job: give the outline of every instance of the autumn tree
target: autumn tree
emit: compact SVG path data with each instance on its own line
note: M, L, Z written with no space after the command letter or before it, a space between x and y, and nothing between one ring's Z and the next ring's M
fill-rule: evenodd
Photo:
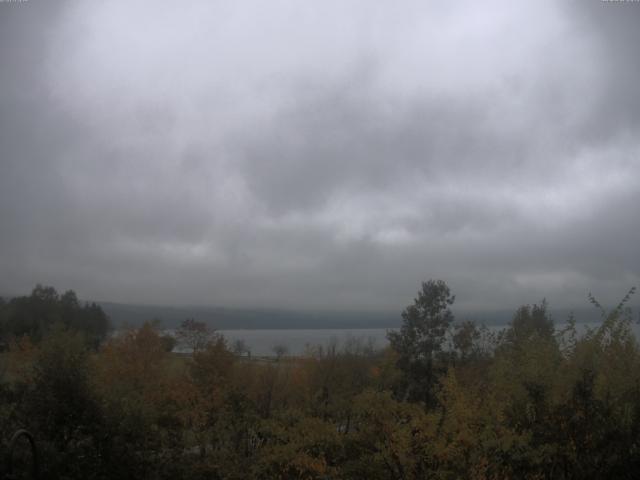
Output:
M232 350L235 355L240 356L244 356L246 353L246 356L250 358L251 356L251 349L243 339L238 339L234 341Z
M184 320L176 331L176 337L181 347L189 350L190 352L195 353L200 351L205 348L210 341L214 338L215 333L206 323L198 321L192 318Z
M539 305L535 304L531 305L524 305L518 308L508 328L505 333L507 342L513 344L521 344L535 336L547 341L552 338L554 334L554 324L548 312L548 304L544 298Z
M25 398L24 405L26 417L31 428L38 433L41 449L44 453L48 475L52 478L79 478L84 471L95 470L100 463L99 455L101 439L100 431L103 421L99 400L91 386L91 368L85 340L80 333L66 330L60 326L56 326L42 343L33 366L33 382Z
M466 321L455 325L453 337L453 346L456 352L462 361L466 361L476 353L477 343L481 336L481 332L473 321Z
M166 452L169 440L174 436L172 430L178 423L173 414L171 400L174 383L170 380L174 370L170 362L171 358L157 329L151 323L145 323L141 328L124 332L108 341L95 360L95 383L101 399L107 424L104 435L111 440L102 454L111 467L111 478L149 478L154 470L167 469L168 460L159 452Z

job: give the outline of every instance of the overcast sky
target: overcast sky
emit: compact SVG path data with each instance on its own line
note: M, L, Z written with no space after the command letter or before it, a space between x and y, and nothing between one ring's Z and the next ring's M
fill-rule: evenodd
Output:
M397 310L410 303L423 279L442 278L448 282L463 308L501 308L548 299L554 307L584 306L590 290L605 303L618 301L640 276L640 3L588 1L432 1L382 2L338 0L306 1L29 0L18 3L0 2L0 293L26 293L38 282L76 290L81 298L141 303L300 308Z

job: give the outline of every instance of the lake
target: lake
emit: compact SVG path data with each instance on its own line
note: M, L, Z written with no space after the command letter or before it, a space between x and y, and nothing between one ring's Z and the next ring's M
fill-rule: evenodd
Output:
M351 340L360 340L364 342L372 342L375 349L384 348L388 342L386 338L387 329L265 329L261 330L218 330L227 340L231 349L235 341L243 340L254 356L275 356L273 348L278 345L286 347L288 355L299 355L304 354L308 346L325 346L336 342L339 347Z
M308 346L326 346L336 342L339 348L352 340L359 340L366 343L371 342L376 349L381 349L387 346L388 342L386 335L388 331L396 329L372 328L374 329L274 329L244 330L218 330L226 339L231 349L235 341L243 340L254 356L275 356L274 347L280 345L286 347L288 355L301 355L305 353ZM601 323L597 322L589 322L587 323L577 323L576 327L579 333L585 332L589 328L596 328ZM507 327L503 325L487 325L488 329L494 333ZM636 338L640 338L640 326L636 322L632 326ZM566 325L558 322L555 329L560 330Z

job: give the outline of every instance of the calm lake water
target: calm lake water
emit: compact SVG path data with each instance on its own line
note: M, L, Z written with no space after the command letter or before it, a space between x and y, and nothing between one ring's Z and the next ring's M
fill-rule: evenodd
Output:
M326 346L336 343L338 347L344 346L347 342L357 340L367 343L371 342L376 349L384 348L388 342L386 338L387 329L355 329L351 330L343 329L280 329L276 330L218 330L227 340L228 344L232 348L235 341L243 340L254 356L274 356L274 346L285 346L288 355L303 355L309 346Z
M358 340L366 343L371 342L374 348L382 350L388 343L386 336L387 332L395 329L305 329L239 330L218 330L227 340L228 344L232 349L234 341L243 340L254 356L274 356L274 347L280 345L286 347L288 355L303 355L309 346L326 346L336 343L339 348L351 341ZM596 328L600 323L577 323L576 328L579 333L585 332L589 328ZM503 325L489 325L488 329L493 332L498 332L506 327ZM640 326L634 322L633 328L636 338L640 338ZM555 324L558 331L563 328L564 324Z

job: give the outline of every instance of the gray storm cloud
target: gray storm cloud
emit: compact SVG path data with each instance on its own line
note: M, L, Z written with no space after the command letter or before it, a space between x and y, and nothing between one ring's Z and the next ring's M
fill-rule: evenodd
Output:
M546 297L557 307L583 305L588 290L613 302L639 281L640 109L639 3L538 1L525 7L509 2L410 2L375 6L366 1L256 2L65 1L56 4L33 1L0 4L0 271L0 293L23 293L38 281L77 290L82 297L131 302L393 310L408 304L422 279L446 278L463 306L482 308L512 306Z

